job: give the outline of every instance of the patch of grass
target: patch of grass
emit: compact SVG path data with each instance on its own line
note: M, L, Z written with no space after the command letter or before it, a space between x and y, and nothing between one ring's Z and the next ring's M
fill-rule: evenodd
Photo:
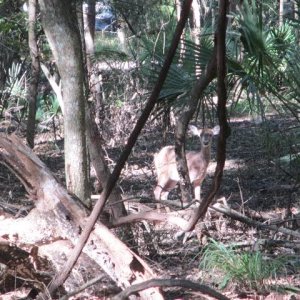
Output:
M126 51L125 53L124 45L121 44L120 41L115 33L100 32L96 32L95 43L95 55L97 59L105 58L106 60L109 59L126 60L127 56Z
M281 271L285 269L286 262L287 262L286 258L280 257L282 258L269 259L265 258L262 253L258 251L250 252L240 252L221 243L212 240L203 253L200 268L210 272L210 274L216 273L214 280L217 280L220 288L224 288L230 283L237 283L241 288L248 289L253 289L259 291L264 290L265 280L273 278Z

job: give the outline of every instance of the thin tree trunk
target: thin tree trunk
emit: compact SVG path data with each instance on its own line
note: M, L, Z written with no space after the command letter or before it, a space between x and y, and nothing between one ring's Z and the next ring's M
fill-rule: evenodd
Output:
M89 88L92 94L94 102L95 110L96 123L99 127L103 118L102 114L103 110L103 106L102 91L101 82L98 74L95 74L94 65L93 63L95 54L94 38L95 34L95 4L96 4L95 0L89 0L88 3L87 10L83 12L84 22L84 35L86 55L87 67L88 74Z
M200 33L201 23L201 9L200 5L199 0L193 0L192 7L193 16L192 27L194 38Z
M105 156L102 145L102 139L97 127L96 123L95 123L93 114L88 110L86 118L87 134L87 142L91 163L95 170L97 178L102 188L107 184L108 179L111 174L105 160ZM115 187L110 196L109 199L111 206L111 211L114 219L117 220L119 217L127 215L126 210L124 204L121 200L121 195L119 187Z
M92 108L87 109L86 118L86 130L87 142L91 163L95 170L101 189L105 186L110 175L110 171L106 163L103 148L102 137L97 127L96 119L100 122L100 114L102 110L103 102L102 104L101 87L99 77L95 73L93 64L95 52L94 46L95 26L95 0L89 0L87 10L83 12L84 28L84 36L87 66L89 86L93 97L93 103L90 105L95 107L94 112ZM112 205L111 211L114 218L117 219L122 216L126 216L126 212L124 204L121 200L121 195L120 190L117 186L113 191L109 200ZM132 240L132 235L129 239ZM131 230L127 230L128 233Z
M279 26L282 26L283 25L283 21L284 5L284 0L279 0Z
M201 21L201 9L200 5L199 0L193 0L192 8L193 12L192 32L192 34L194 41L197 46L200 46L200 41ZM197 58L195 58L195 74L198 79L201 74L201 68L199 64L198 63Z
M28 116L26 136L27 141L28 145L32 148L34 147L35 127L36 103L37 101L38 87L40 68L39 56L38 49L36 33L36 20L37 0L28 0L28 40L30 52L31 62L31 74L29 82L28 91Z
M64 140L65 162L66 183L68 190L76 195L84 202L88 203L89 193L88 185L87 156L85 134L85 102L83 90L83 63L81 43L75 9L75 2L64 0L55 0L51 1L39 0L43 27L55 59L61 77L64 107Z
M189 100L186 107L184 107L178 120L175 135L176 135L175 146L176 159L177 167L180 179L179 182L181 192L181 196L182 202L188 202L193 194L193 188L190 182L185 153L185 138L188 125L194 114L197 108L200 104L201 98L203 93L206 88L216 76L216 45L215 45L212 56L209 62L205 71L199 79L193 88L190 94Z
M218 100L217 109L220 131L217 148L217 165L212 186L207 196L201 202L195 214L191 219L189 226L189 230L193 229L200 218L203 218L209 206L213 200L219 188L221 183L226 156L226 140L230 133L229 124L228 126L227 119L226 104L227 100L226 81L226 36L227 18L226 16L228 8L228 0L219 0L219 13L218 26L216 34L217 54L217 76L218 84L217 88Z

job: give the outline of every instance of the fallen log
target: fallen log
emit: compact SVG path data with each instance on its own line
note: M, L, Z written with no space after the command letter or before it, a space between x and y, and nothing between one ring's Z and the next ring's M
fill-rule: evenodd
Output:
M20 138L13 135L0 134L0 163L4 164L17 176L24 186L29 196L33 201L35 206L25 218L4 218L0 220L0 237L8 243L28 252L35 248L36 256L45 258L52 264L51 273L62 272L63 263L71 250L78 240L88 214L84 207L72 196L66 190L52 174L46 166L35 154L30 148L24 145ZM154 278L155 274L144 260L133 252L106 227L99 221L83 250L86 260L92 261L95 266L101 267L118 286L123 289L140 282ZM159 288L150 288L139 293L143 299L163 299ZM74 273L74 285L80 286L81 283L76 282L76 277ZM46 282L42 284L47 285L48 281Z

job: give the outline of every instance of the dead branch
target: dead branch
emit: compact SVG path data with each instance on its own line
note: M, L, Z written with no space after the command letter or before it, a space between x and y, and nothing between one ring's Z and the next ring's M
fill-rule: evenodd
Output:
M171 213L163 213L157 212L150 210L152 211L147 211L129 215L124 217L120 217L119 219L113 221L112 224L115 227L120 226L124 224L142 221L145 220L155 222L163 222L178 227L182 230L186 229L188 225L188 222L184 219L180 217L176 216L175 216Z
M180 279L153 279L148 281L137 284L131 286L114 297L113 296L113 300L122 300L126 299L131 295L144 289L147 289L151 287L180 287L200 292L203 294L207 295L216 299L223 300L227 300L230 299L220 293L209 287L205 285L196 283L188 280Z
M244 223L250 226L252 226L260 229L264 229L271 230L273 231L282 233L286 235L290 235L296 238L300 238L300 233L296 231L295 231L285 228L277 227L279 226L265 224L261 222L253 220L230 208L217 203L210 207L212 208L212 209L228 216L234 219Z
M103 280L106 276L105 275L101 275L98 277L94 278L91 280L87 282L81 286L77 289L58 299L61 300L67 300L72 296L74 296L78 294L83 291L89 287L98 283Z

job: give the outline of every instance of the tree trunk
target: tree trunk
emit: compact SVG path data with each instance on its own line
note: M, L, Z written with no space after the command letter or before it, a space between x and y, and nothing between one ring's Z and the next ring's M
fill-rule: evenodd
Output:
M66 182L68 190L76 195L83 201L87 203L89 195L88 187L86 142L85 139L85 102L83 90L83 68L82 49L75 9L75 2L66 0L54 0L52 1L40 0L40 6L42 18L42 23L56 62L61 77L62 85L64 108L64 140L65 162Z
M221 184L226 156L226 140L230 133L230 129L227 120L227 114L226 105L227 101L226 78L226 38L227 16L229 0L220 0L219 3L218 25L216 33L216 39L215 43L216 53L217 75L217 90L218 98L217 111L220 128L220 132L218 140L217 151L217 164L212 185L208 194L201 202L190 222L189 230L193 229L197 223L199 219L204 217L207 210L214 198Z
M192 29L194 37L195 39L198 34L199 36L201 25L201 9L200 5L199 0L193 0L192 7ZM197 37L198 39L200 38L198 37Z
M200 47L200 41L201 21L201 9L200 5L199 0L193 0L192 7L192 13L193 11L192 18L192 36L196 45ZM199 64L198 63L197 58L195 58L195 74L198 79L201 74L201 68Z
M40 69L39 55L38 50L37 40L35 27L36 25L36 20L37 0L28 0L28 40L30 52L31 60L31 74L28 87L28 116L26 137L28 145L32 148L34 147L35 125L36 105L38 89L38 85Z
M279 0L279 26L282 26L283 24L284 7L284 0Z
M102 137L97 127L96 118L100 123L100 115L103 105L101 93L101 85L99 79L95 71L93 62L95 53L94 45L95 25L95 0L89 0L87 10L83 11L84 31L85 50L87 66L89 86L93 99L93 103L91 103L91 108L87 109L86 118L86 127L87 145L92 166L94 167L101 189L105 186L110 175L110 171L106 163L102 142ZM115 187L109 199L111 205L112 216L116 219L127 214L125 209L124 204L121 200L121 195L119 187ZM125 231L129 232L132 230L127 230ZM127 240L132 240L132 236L131 238ZM92 107L95 107L94 111Z
M91 163L95 170L98 181L101 189L106 185L107 180L110 176L110 172L105 159L104 151L102 145L102 138L99 132L96 124L94 120L94 116L90 109L86 108L86 129L87 147L89 152L89 156ZM109 199L111 207L112 216L117 219L121 216L126 215L124 204L121 200L120 188L116 187L110 196ZM62 99L61 87L61 83L56 83L55 79L51 76L49 71L46 66L42 64L42 69L56 95L57 99ZM61 103L61 107L63 114L64 112L63 105Z
M102 89L100 80L98 74L96 74L93 63L95 54L94 42L95 30L95 4L96 4L95 0L89 0L88 3L87 10L83 12L84 26L84 35L86 55L87 69L88 73L89 89L93 97L95 110L96 123L97 125L101 124L103 108Z
M88 219L86 225L83 230L78 242L71 255L66 263L65 268L66 272L56 275L50 287L54 290L64 282L68 273L74 266L95 225L102 210L115 185L137 139L151 112L155 105L173 59L184 27L189 14L192 0L186 0L184 3L180 20L177 25L175 31L170 47L154 88L148 100L144 109L127 141L125 148L120 157L111 175L107 181L107 183L102 192L100 197L96 203L91 214Z
M107 164L105 160L105 156L104 151L102 145L102 139L96 124L93 120L94 116L88 110L86 118L87 134L87 141L91 163L94 168L99 182L102 188L107 184L108 179L111 174ZM121 195L120 190L118 186L116 186L109 197L109 201L111 205L111 211L113 217L116 221L119 217L127 215L124 204L121 200Z

